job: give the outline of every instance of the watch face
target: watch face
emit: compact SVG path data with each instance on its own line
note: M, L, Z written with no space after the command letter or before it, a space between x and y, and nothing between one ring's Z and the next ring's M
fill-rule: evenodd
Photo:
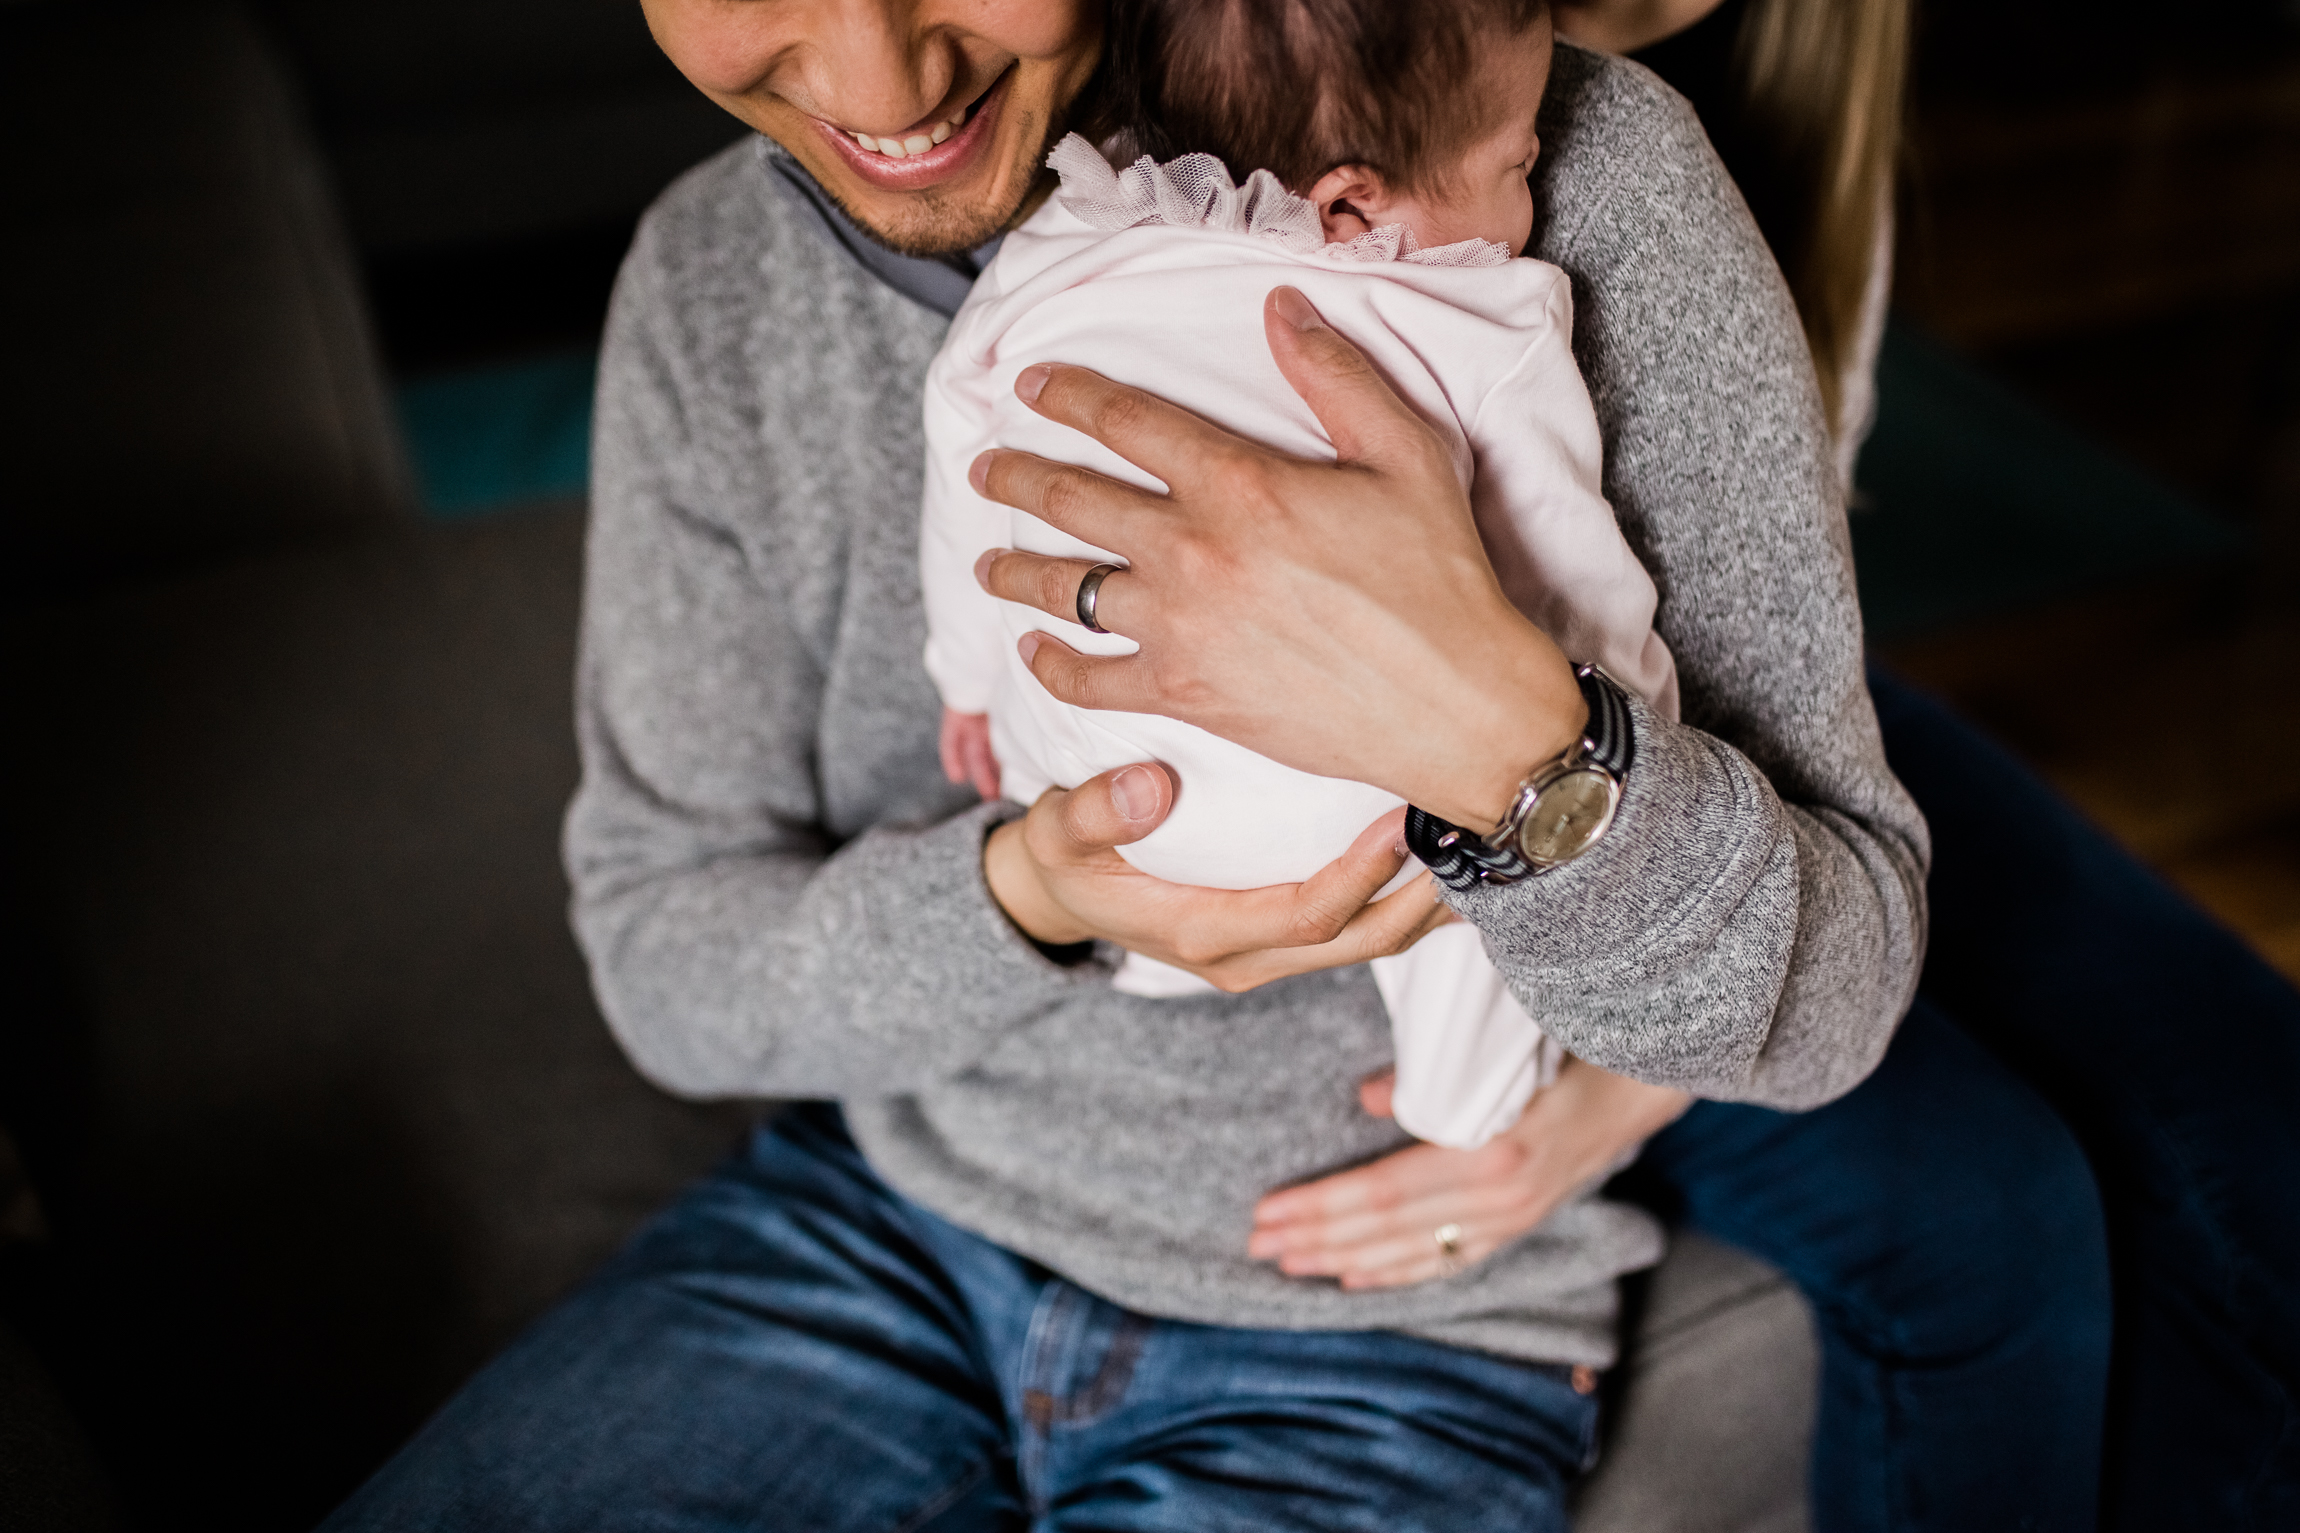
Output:
M1614 780L1601 770L1584 769L1568 771L1543 787L1519 832L1519 846L1528 860L1539 866L1564 862L1582 853L1607 827L1619 793Z

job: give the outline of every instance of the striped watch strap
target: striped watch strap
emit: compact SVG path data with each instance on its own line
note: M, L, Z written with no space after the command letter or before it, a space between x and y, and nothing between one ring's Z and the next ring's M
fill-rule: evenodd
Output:
M1538 871L1512 844L1496 848L1471 831L1409 805L1406 829L1408 848L1449 888L1463 891L1480 883L1498 884L1518 881ZM1576 676L1590 712L1582 743L1584 759L1606 770L1618 781L1625 778L1634 757L1634 738L1626 694L1596 666L1585 664L1576 667Z

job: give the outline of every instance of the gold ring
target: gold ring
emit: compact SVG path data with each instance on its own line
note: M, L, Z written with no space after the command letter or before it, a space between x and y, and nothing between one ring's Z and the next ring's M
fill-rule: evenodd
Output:
M1439 1271L1441 1276L1451 1276L1459 1272L1464 1265L1460 1251L1460 1244L1463 1233L1461 1226L1455 1222L1449 1222L1437 1227L1433 1234L1439 1253Z

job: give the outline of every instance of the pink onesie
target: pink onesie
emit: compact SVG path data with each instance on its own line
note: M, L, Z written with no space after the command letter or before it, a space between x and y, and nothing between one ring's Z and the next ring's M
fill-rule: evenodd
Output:
M1020 662L1015 640L1036 629L1090 653L1132 653L1134 643L987 596L971 577L977 556L993 546L1124 563L1032 517L975 496L966 470L985 447L1019 448L1158 491L1165 487L1088 438L1040 418L1013 395L1014 375L1035 362L1079 364L1183 406L1237 434L1293 456L1332 459L1333 447L1268 355L1261 314L1269 290L1291 284L1368 357L1448 444L1504 592L1575 661L1594 661L1668 717L1677 713L1674 662L1651 625L1658 597L1601 496L1599 428L1570 350L1572 303L1565 273L1482 240L1418 251L1401 225L1328 246L1313 206L1261 171L1239 187L1210 155L1114 169L1075 134L1049 156L1062 188L1005 242L963 306L927 376L921 553L930 674L950 708L988 713L1005 796L1022 802L1126 763L1155 759L1173 769L1180 789L1168 820L1120 854L1145 872L1180 883L1233 889L1299 881L1329 862L1399 799L1379 788L1297 772L1172 718L1074 709L1051 698ZM1559 1052L1500 980L1471 925L1452 923L1371 969L1393 1023L1398 1123L1423 1140L1467 1148L1508 1127L1555 1070ZM1113 981L1122 992L1167 997L1210 988L1194 976L1131 953Z

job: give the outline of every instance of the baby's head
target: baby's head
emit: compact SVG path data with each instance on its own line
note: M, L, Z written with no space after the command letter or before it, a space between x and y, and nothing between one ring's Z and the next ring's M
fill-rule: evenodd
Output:
M1549 73L1552 33L1546 0L1110 0L1108 40L1110 104L1134 151L1165 160L1196 151L1221 158L1238 181L1261 168L1318 205L1328 240L1347 240L1376 227L1403 223L1426 248L1479 237L1521 252L1531 232L1532 206L1527 177L1538 149L1534 120Z

